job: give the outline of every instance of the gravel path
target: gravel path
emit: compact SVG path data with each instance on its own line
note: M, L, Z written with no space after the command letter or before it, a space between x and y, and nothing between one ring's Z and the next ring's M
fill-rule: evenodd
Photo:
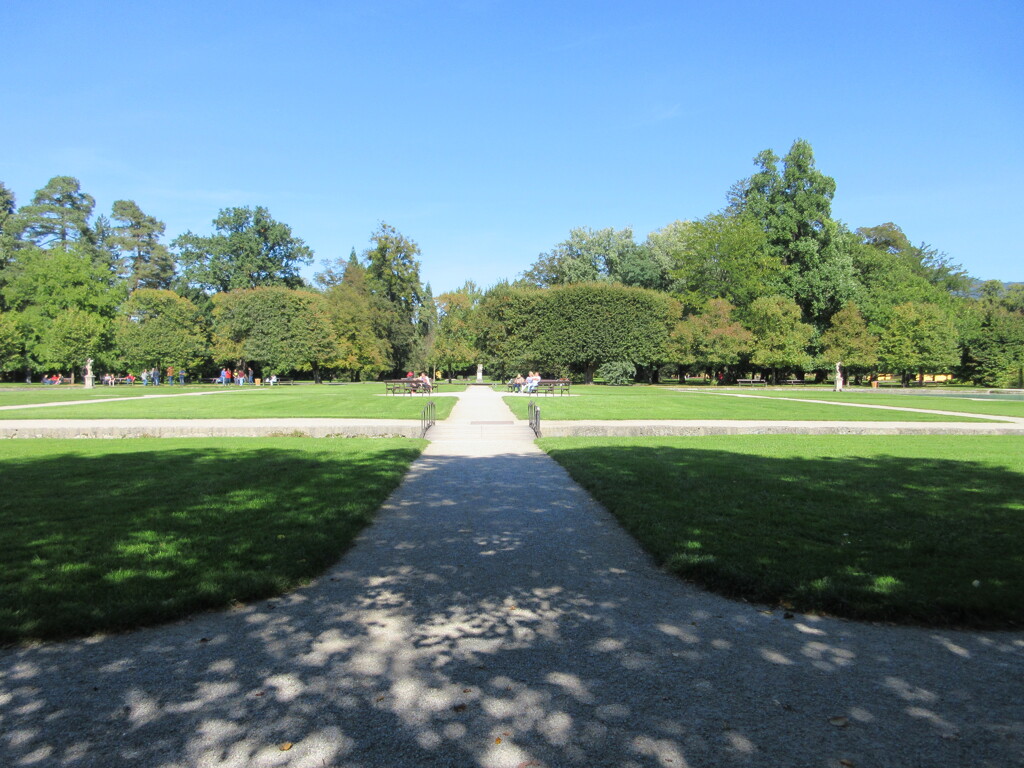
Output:
M0 766L119 766L468 767L645 766L999 767L1024 766L1024 633L960 632L889 627L775 612L709 595L657 570L615 522L538 449L493 392L471 387L446 423L434 427L431 444L356 546L316 584L277 599L124 635L0 651Z

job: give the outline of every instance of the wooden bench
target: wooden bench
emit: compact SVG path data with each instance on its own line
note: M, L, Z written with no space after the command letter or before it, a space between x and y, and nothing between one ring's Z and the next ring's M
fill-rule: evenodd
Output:
M571 383L570 379L541 379L532 392L538 394L547 394L554 395L557 390L558 395L569 394Z
M427 385L416 379L404 378L406 379L388 380L384 381L386 390L386 394L429 394L439 389L440 384Z
M767 386L767 381L764 379L737 379L737 384L741 386L746 385L754 386L758 385Z
M808 382L804 379L787 379L782 382L782 384L789 385L803 385Z

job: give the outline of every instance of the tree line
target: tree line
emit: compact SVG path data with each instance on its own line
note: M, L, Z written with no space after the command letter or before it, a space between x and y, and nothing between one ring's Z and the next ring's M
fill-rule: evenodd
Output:
M839 362L853 378L884 370L908 380L924 372L946 373L987 386L1024 386L1024 284L979 283L932 246L913 244L895 223L851 229L830 214L836 181L816 168L810 143L798 139L783 158L765 149L755 159L755 172L728 190L725 208L700 219L673 222L637 242L631 230L577 228L516 279L483 289L471 283L436 297L420 278L420 247L385 222L378 225L364 251L328 264L308 283L299 271L314 259L309 247L263 207L223 209L213 221L211 234L186 233L164 245L164 225L131 201L115 201L109 217L95 214L93 201L71 177L55 177L21 208L0 183L0 370L11 376L78 367L88 356L110 371L169 365L198 373L226 364L255 364L262 374L297 372L362 379L399 375L410 368L458 373L480 362L500 378L529 369L584 379L647 380L687 371L731 379L747 374L823 377Z

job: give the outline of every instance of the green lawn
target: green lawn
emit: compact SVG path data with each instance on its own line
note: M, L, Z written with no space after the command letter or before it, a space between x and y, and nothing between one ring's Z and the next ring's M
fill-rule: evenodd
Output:
M717 419L735 420L862 421L987 421L982 415L976 419L901 411L855 408L780 400L776 398L724 396L704 387L683 392L661 387L643 386L621 387L573 385L572 396L540 396L534 399L540 406L544 420L694 420ZM524 396L508 396L503 398L519 419L528 419L528 398ZM740 394L764 394L760 391Z
M736 394L756 394L765 397L822 400L833 402L879 405L904 408L914 408L1024 418L1024 400L1003 400L985 399L977 395L969 396L958 394L954 396L934 394L927 395L915 394L898 395L884 390L856 389L838 393L828 389L812 390L795 388L780 390L759 389L752 392L748 387L742 390L732 389L727 391Z
M682 576L727 595L808 611L821 611L860 619L997 628L1024 627L1024 440L1018 437L755 436L688 438L546 438L539 443L623 523L660 563Z
M398 439L233 438L225 439L99 440L0 440L0 524L3 559L0 568L0 642L66 637L172 620L194 612L279 593L314 578L339 557L393 489L426 442Z
M365 382L338 386L306 385L269 387L227 386L184 387L112 388L115 394L132 395L132 400L0 411L0 419L68 419L155 418L178 419L243 418L329 418L418 419L427 400L425 396L385 396L383 382ZM0 392L0 406L22 404L14 401L21 397L46 397L51 393ZM453 397L435 397L437 418L446 419L457 399ZM464 385L442 385L442 393L460 391ZM142 395L175 395L179 396L138 399ZM208 392L202 396L180 396L185 392ZM98 400L105 399L101 394L91 394ZM72 393L66 391L57 394L61 397ZM89 390L76 390L89 396ZM74 397L70 399L91 399L87 397ZM49 402L41 399L32 402Z

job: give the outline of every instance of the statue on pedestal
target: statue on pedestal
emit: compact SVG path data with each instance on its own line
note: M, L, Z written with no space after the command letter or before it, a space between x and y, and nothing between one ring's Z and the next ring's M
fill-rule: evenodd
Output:
M841 362L837 362L835 365L835 391L839 392L843 390L843 385L844 385L841 367Z
M477 364L477 371L476 378L477 382L483 382L483 364Z
M85 367L84 388L93 388L94 384L94 377L92 369L93 358L90 357L86 359Z

